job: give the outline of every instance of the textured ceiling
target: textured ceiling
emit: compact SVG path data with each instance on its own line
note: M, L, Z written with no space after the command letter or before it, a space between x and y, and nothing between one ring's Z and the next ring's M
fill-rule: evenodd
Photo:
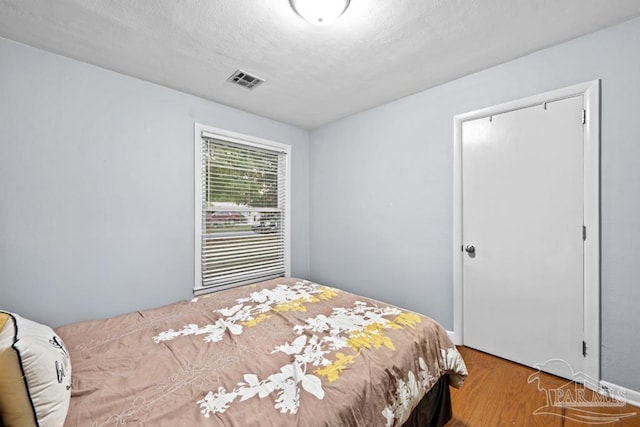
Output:
M627 20L640 15L640 0L353 0L344 15L332 25L324 27L313 26L300 19L290 7L288 0L0 0L0 36L182 91L237 108L305 128L313 128L346 116L587 33ZM225 82L238 67L256 75L267 81L252 91Z

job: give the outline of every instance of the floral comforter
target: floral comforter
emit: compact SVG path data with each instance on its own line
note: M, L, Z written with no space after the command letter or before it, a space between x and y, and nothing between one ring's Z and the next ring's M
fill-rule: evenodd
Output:
M439 325L427 317L325 286L296 279L277 279L213 294L155 309L131 313L110 319L77 323L56 329L69 349L73 368L71 404L65 426L238 426L267 425L390 426L401 425L424 395L442 375L449 375L450 384L460 386L467 372L462 358Z

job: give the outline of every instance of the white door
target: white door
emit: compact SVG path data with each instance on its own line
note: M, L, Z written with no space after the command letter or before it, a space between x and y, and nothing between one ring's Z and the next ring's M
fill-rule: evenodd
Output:
M583 205L583 95L469 121L462 123L462 191L463 291L463 325L465 345L530 366L542 364L551 359L563 359L577 372L583 370ZM547 370L567 378L572 374L560 364L547 364Z

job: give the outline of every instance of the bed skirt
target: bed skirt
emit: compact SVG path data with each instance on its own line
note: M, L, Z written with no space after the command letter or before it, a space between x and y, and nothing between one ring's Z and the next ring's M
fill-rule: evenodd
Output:
M412 412L409 418L403 425L403 427L443 427L452 417L452 410L448 376L444 374L433 386L431 390L424 396L418 405Z

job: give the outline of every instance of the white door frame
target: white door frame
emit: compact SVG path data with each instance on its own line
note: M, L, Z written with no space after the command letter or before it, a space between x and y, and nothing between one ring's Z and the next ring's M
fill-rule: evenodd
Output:
M463 288L462 215L462 128L463 122L545 103L569 97L582 95L584 99L585 118L584 135L584 223L587 232L584 248L584 335L587 348L583 373L593 379L600 381L600 196L600 80L595 80L568 87L460 115L454 116L454 172L453 181L454 187L453 210L454 214L453 223L453 279L454 329L452 337L456 345L464 345L463 316Z

